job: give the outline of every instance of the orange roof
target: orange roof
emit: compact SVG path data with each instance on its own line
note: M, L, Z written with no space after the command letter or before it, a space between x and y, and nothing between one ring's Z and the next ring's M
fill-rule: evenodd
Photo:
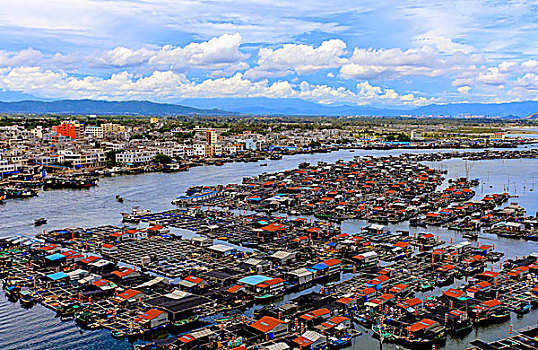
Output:
M442 266L438 268L437 267L437 271L445 272L451 270L455 268L455 266L450 264L447 264Z
M157 231L165 227L159 225L155 225L147 229L153 231Z
M111 273L121 278L122 277L124 277L134 272L135 272L135 270L130 268L124 267L123 267L118 271L114 271Z
M200 278L190 275L188 276L183 280L190 282L198 284L204 281Z
M391 291L389 292L394 293L399 293L409 286L405 284L397 284L389 290Z
M330 310L329 310L326 308L321 308L323 309L318 309L307 313L300 316L300 318L301 318L308 321L314 319L314 318L329 314L330 314Z
M356 299L347 297L343 297L339 299L335 302L343 303L341 304L347 304L351 302Z
M286 229L284 224L278 223L272 223L270 224L260 228L263 230L272 232L284 230Z
M194 340L195 340L195 338L189 334L186 334L182 336L177 339L184 343L188 343Z
M432 320L428 319L421 319L423 320L419 321L412 325L405 328L410 332L414 332L426 329L435 324L436 322Z
M364 295L368 295L376 292L376 290L372 288L366 288L361 291Z
M136 296L137 295L142 293L143 294L142 292L132 289L128 289L123 292L119 294L118 293L118 297L125 299L129 299Z
M379 305L384 303L396 297L392 294L384 294L380 296L379 296L371 301L373 303Z
M293 340L296 343L302 348L302 347L306 347L312 344L313 342L310 340L302 336L299 337Z
M394 247L406 248L404 247L407 247L409 244L409 242L405 242L401 241L396 243L395 242Z
M493 299L481 303L480 305L485 307L487 308L491 308L502 304L499 300L495 299Z
M148 321L152 320L163 314L167 314L165 313L167 312L155 309L151 309L149 310L143 314L139 315L135 318L135 321L138 322L144 323Z
M98 257L99 256L89 256L86 258L81 260L80 262L87 264L91 263L102 258Z
M487 277L496 278L499 274L498 272L488 271L484 271L484 272L479 274L478 276L483 276Z
M406 301L404 302L407 304L411 307L416 306L422 304L422 301L418 298L413 298Z
M239 285L235 285L231 287L225 290L227 291L225 292L234 293L242 289L243 287Z
M104 285L114 283L110 281L105 279L100 279L92 283L94 285L98 287L100 287Z
M285 322L269 316L264 316L259 320L251 324L250 327L251 327L263 333L266 333L272 330L277 326L280 324L285 323Z
M511 270L507 273L508 276L515 277L524 272L528 271L529 269L529 268L524 266L520 266L520 267L515 268Z
M269 286L275 285L281 283L282 283L285 281L281 278L273 278L275 279L268 280L263 283L267 284Z
M329 328L330 328L334 327L343 322L348 320L350 319L345 317L339 316L337 316L332 318L326 322L322 323L323 326Z
M464 293L465 292L455 289L451 288L447 291L443 292L443 295L445 295L449 297L456 298L457 298L461 297Z
M323 263L330 267L333 266L340 264L340 261L336 259L332 258L334 259L328 259L330 260L323 261Z
M105 248L112 248L115 246L111 244L102 244L102 247Z

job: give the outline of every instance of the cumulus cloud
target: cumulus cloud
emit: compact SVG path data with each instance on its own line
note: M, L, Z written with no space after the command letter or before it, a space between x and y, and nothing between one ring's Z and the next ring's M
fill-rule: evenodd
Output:
M172 71L156 71L146 76L136 76L127 72L112 74L109 79L92 76L76 77L62 71L43 70L37 67L18 67L0 69L0 89L22 92L46 98L82 98L119 100L146 99L163 101L180 98L229 97L260 97L283 98L300 98L321 103L351 103L362 105L377 102L388 104L409 104L418 105L431 102L423 97L416 97L412 94L400 95L394 90L370 85L367 81L357 84L357 91L352 91L343 87L333 87L321 84L312 84L305 81L295 84L285 81L279 81L271 83L267 80L252 82L239 73L227 78L206 79L200 82L190 81L184 74Z
M223 69L230 65L238 62L246 57L239 49L242 39L240 34L230 35L226 34L219 37L216 37L206 42L196 43L191 43L182 48L174 48L170 46L165 46L158 52L149 59L149 64L151 65L174 70L187 68L194 69Z
M237 70L249 68L247 64L241 61L248 56L244 54L238 49L242 42L242 38L240 34L226 34L200 43L192 42L183 47L174 47L170 45L166 45L158 50L152 50L143 48L135 50L124 47L118 47L112 50L107 51L96 57L88 58L93 65L109 67L124 67L144 64L156 68L164 70L181 70L192 69L215 70L232 69Z
M456 51L450 55L444 55L437 49L430 46L422 46L424 47L409 49L404 51L398 48L388 49L378 49L380 50L356 48L348 62L341 67L340 74L343 78L350 79L395 79L406 76L438 76L446 73L482 62L483 60L481 56L474 54L466 54L460 51Z
M282 47L275 50L268 48L261 48L258 53L259 58L256 67L246 72L246 76L254 80L257 80L269 77L284 76L292 73L296 73L301 75L314 73L321 70L338 67L346 61L342 56L346 53L346 43L338 39L333 39L322 42L320 46L316 48L312 45L296 44L286 44Z
M145 63L154 55L153 51L143 48L137 50L133 50L125 47L118 47L116 48L105 52L99 57L95 57L95 64L106 66L117 67L122 67L136 65L140 64Z
M9 67L25 65L37 65L43 60L43 56L41 52L32 48L28 48L17 52L9 52L0 50L0 67Z

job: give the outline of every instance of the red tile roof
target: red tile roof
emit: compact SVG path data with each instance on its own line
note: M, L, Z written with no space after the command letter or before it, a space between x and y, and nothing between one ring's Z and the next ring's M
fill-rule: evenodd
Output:
M308 321L309 320L311 320L317 317L323 316L329 314L330 314L330 310L329 310L326 308L321 308L323 309L319 309L312 311L300 316L300 318L301 318Z
M188 276L183 280L197 284L201 283L202 282L204 281L200 278L190 275Z
M119 294L118 293L118 297L125 299L129 299L138 295L139 294L143 294L142 292L132 289L128 289L123 292Z
M144 322L152 320L163 314L166 314L166 312L159 310L155 309L151 309L149 310L143 314L139 315L135 318L135 321L138 322L144 323Z
M285 322L269 316L264 316L259 320L251 324L250 327L251 327L263 333L266 333L272 330L280 324L285 323Z
M422 319L422 320L406 328L409 332L414 332L425 329L431 326L436 323L435 321L428 319Z

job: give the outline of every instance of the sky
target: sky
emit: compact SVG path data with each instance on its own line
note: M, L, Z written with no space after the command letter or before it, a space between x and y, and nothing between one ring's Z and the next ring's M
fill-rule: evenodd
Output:
M538 100L538 1L453 0L449 1L270 0L3 0L0 9L0 100L53 99L145 100L174 103L193 98L296 98L327 105L356 105L409 108L436 103L472 102L495 103L515 101Z

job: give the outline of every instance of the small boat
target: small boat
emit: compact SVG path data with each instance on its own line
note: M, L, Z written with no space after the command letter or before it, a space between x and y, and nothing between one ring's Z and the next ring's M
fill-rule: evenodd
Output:
M473 240L479 239L477 238L479 237L478 233L476 233L468 232L464 234L463 233L462 238L467 238Z
M6 296L11 300L15 300L15 302L18 297L19 299L20 291L20 287L18 286L9 286L4 289L5 291Z
M347 333L343 335L338 337L329 337L329 347L333 349L338 349L350 345L353 337L353 335Z
M47 223L47 219L45 218L39 218L34 220L34 225L37 226L43 225Z
M516 314L521 315L522 315L529 312L531 308L531 304L528 302L523 302L525 301L518 303L514 308L513 310Z
M120 195L116 195L116 201L121 202L119 203L123 203L124 200L123 199Z
M434 289L434 285L429 281L422 281L419 287L420 291L425 292L423 291L428 291Z
M125 337L126 333L120 330L116 330L118 331L112 331L111 334L113 338L117 339L121 339Z
M267 163L261 163L260 165L261 167L266 166L267 166Z
M149 210L140 209L136 206L135 205L132 209L131 213L122 212L121 214L123 218L123 221L128 222L133 222L137 223L140 222L140 218L138 217L150 214L152 212Z
M22 290L20 293L20 297L19 302L20 300L21 305L30 306L32 305L34 301L34 297L32 293L28 290Z

